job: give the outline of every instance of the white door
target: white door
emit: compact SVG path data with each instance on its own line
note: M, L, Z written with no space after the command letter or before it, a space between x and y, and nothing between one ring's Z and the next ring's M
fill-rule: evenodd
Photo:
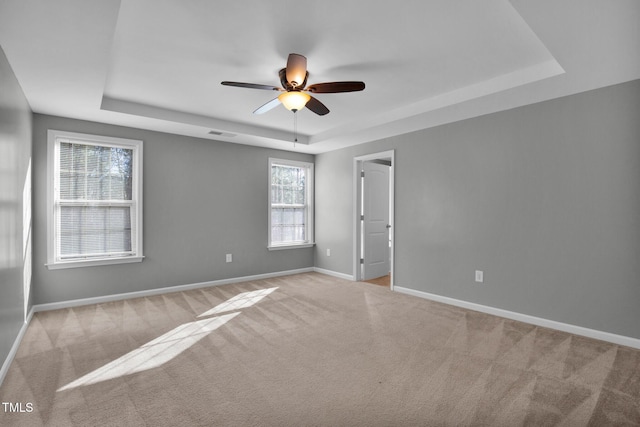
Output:
M390 271L389 230L389 166L370 162L363 162L364 175L362 188L363 206L363 255L363 281L387 275Z

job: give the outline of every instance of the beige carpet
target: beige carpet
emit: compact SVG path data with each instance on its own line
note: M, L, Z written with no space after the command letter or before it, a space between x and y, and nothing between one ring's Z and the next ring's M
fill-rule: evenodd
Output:
M622 347L399 294L383 288L312 273L35 314L0 391L0 402L33 403L32 413L4 413L0 406L0 425L154 426L485 426L554 425L571 426L640 425L640 351Z

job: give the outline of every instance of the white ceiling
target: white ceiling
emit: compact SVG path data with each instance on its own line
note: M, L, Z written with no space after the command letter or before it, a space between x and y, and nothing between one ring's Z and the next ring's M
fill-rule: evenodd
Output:
M403 0L399 1L329 0L310 2L247 0L225 1L195 0L0 0L0 42L34 112L129 126L191 136L312 153L319 153L433 126L640 78L640 0ZM293 114L280 106L260 116L251 112L278 94L274 92L222 86L223 79L279 86L278 70L284 67L289 53L301 53L308 57L309 83L358 79L367 83L364 92L316 95L332 112L320 117L305 109L298 113L299 144L293 146ZM211 130L222 132L222 136L208 135Z

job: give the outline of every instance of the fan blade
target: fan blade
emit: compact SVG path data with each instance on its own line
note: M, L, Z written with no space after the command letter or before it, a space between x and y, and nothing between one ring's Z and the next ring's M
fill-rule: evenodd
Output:
M305 82L307 73L307 59L302 55L291 53L288 57L286 69L286 76L288 83L295 88L298 87L304 87L303 84Z
M311 85L304 90L314 93L336 93L347 92L362 91L365 87L365 83L360 81L343 81L339 82L335 82L321 83Z
M269 90L282 91L283 89L278 87L266 85L250 83L237 82L227 81L222 81L221 83L222 85L240 87L254 89Z
M321 102L317 99L312 96L306 104L305 106L310 110L315 113L321 116L325 115L329 113L329 109Z
M272 109L281 104L281 101L277 98L275 98L270 101L266 103L254 111L253 110L253 114L262 114Z

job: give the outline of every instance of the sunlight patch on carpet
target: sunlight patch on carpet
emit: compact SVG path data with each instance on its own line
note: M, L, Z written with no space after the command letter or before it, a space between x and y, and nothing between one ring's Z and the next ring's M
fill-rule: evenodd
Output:
M88 374L76 380L57 390L62 391L81 386L88 385L155 368L171 360L187 349L195 344L208 334L226 323L240 313L236 312L217 317L183 324L155 339Z
M197 317L204 317L229 311L250 307L252 306L277 289L279 288L277 287L262 289L259 290L241 293L222 303L204 313L201 314Z
M111 362L56 390L63 391L78 387L92 384L140 372L158 367L171 360L195 344L207 335L237 316L241 312L236 312L187 323L181 325L153 340ZM278 288L274 287L241 293L197 316L199 318L234 310L251 307Z

